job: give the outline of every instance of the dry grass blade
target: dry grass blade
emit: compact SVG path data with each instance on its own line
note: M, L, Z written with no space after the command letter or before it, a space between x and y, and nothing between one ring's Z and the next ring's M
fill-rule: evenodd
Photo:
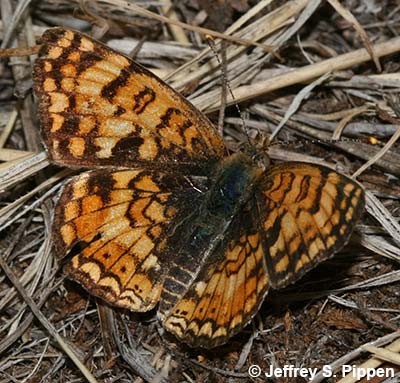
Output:
M0 257L0 265L4 272L27 304L35 316L52 337L55 339L63 351L66 353L79 369L87 380L88 382L93 383L97 383L97 381L94 377L86 367L77 357L73 351L56 331L54 328L40 310L36 304L33 300L27 293L23 287L18 280L14 273L1 256Z
M382 365L383 361L381 358L374 357L356 367L358 369L365 369L363 370L371 369L375 369ZM400 339L394 340L394 342L384 348L390 352L400 352ZM338 383L354 383L358 381L357 377L350 373L338 381ZM361 349L364 350L369 347L376 347L376 345L370 343L362 346Z
M23 154L23 157L16 160L10 161L4 164L0 165L0 190L5 190L13 186L17 183L22 181L43 169L49 165L49 161L45 152L42 152L38 154Z
M310 81L327 73L344 70L370 60L371 58L366 49L360 49L353 52L343 54L331 59L328 59L324 61L301 68L293 70L283 74L255 84L243 86L233 89L234 100L228 96L227 105L237 102L241 102L259 97L267 93L286 87L303 82ZM389 41L372 46L378 58L384 56L400 51L400 38L394 38ZM210 112L218 109L219 104L212 99L207 98L207 100L194 100L195 105L206 112Z
M366 345L362 347L362 348L367 351L375 355L373 356L380 359L383 361L387 361L396 364L400 366L400 345L398 349L396 349L393 345L390 350L367 345ZM394 352L398 350L398 353Z
M344 364L348 364L363 352L363 347L368 346L381 346L386 344L390 342L394 342L386 348L390 350L397 349L400 344L400 331L396 331L377 340L366 344L361 346L345 355L334 362L330 364L332 372L338 372ZM377 359L373 359L368 362L359 366L359 367L363 367L367 365L372 368L375 367L375 368L379 367L383 362ZM309 382L312 383L320 383L326 378L321 370L314 379ZM350 380L349 378L345 378L338 381L341 383L346 383L355 382L355 380Z
M371 166L386 154L393 146L400 136L400 127L399 127L395 134L394 134L381 150L374 155L371 159L356 171L353 175L354 178L358 177L361 173L365 171L367 168Z
M271 141L277 136L280 130L284 125L297 110L304 99L308 98L310 94L314 88L321 84L329 77L330 73L327 73L314 81L310 84L303 88L296 96L290 106L287 110L284 117L271 135L269 140Z
M371 43L369 38L367 34L358 21L349 10L336 0L328 0L332 7L351 24L352 24L360 35L364 43L366 48L375 64L378 71L381 72L382 68L378 58L375 54Z
M382 227L386 230L396 243L400 245L400 225L397 221L393 216L385 207L372 193L367 191L366 196L366 209L377 221L381 223Z
M177 20L175 20L156 14L134 4L123 0L112 0L112 4L115 6L125 7L140 15L158 20L159 21L186 29L195 32L205 35L210 35L214 37L229 41L233 43L249 46L254 45L270 53L271 48L263 44L260 44L255 41L234 37L208 29L186 24ZM102 2L107 3L107 0L102 0Z

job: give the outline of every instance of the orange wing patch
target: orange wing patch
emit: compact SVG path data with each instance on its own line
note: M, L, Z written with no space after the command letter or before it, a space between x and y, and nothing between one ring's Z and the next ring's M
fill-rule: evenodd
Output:
M317 264L330 257L346 244L353 230L355 222L360 218L364 205L364 193L362 189L356 182L325 167L303 163L290 162L267 169L263 179L258 197L258 203L262 218L266 247L268 273L270 278L271 285L275 288L281 288L296 281L305 273Z
M147 165L156 160L159 164L175 165L180 163L199 167L199 163L222 157L224 153L223 141L212 124L185 99L140 65L83 34L58 28L46 30L43 36L40 58L35 61L34 76L34 89L39 101L40 114L43 136L52 159L60 164L74 166L122 166L137 167Z
M84 173L66 185L57 207L55 217L55 243L57 253L63 256L70 252L74 255L66 270L72 278L78 281L93 294L101 297L110 303L136 311L147 311L154 307L159 299L166 270L164 248L169 236L179 222L183 201L177 201L177 196L184 192L195 200L197 194L187 180L181 177L158 172L156 174L147 170L125 170L115 171L104 170Z
M237 219L231 224L233 232L226 235L232 240L226 239L226 248L220 254L213 254L209 261L202 269L186 293L175 306L167 311L159 311L159 316L165 328L193 347L199 347L212 348L224 343L246 325L258 310L268 290L268 281L264 255L260 235L257 231L252 229L253 221L249 214L241 220ZM241 227L247 225L246 229Z

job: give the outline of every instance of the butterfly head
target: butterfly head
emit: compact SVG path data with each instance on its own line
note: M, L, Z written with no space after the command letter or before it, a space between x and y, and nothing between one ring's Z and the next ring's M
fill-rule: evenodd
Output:
M261 148L255 145L251 142L246 142L240 147L240 151L246 155L247 157L251 158L252 161L255 167L260 168L264 170L269 166L270 166L270 159L266 152L266 151L263 147Z

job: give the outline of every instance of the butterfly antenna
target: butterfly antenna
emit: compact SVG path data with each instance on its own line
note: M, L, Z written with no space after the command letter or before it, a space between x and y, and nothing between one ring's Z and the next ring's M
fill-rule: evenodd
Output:
M233 101L235 100L232 89L230 85L229 80L227 76L227 66L226 45L226 41L221 41L221 60L217 51L214 40L211 35L206 35L206 40L210 48L214 54L217 61L221 69L221 80L222 84L221 99L221 107L219 113L218 125L218 129L221 135L223 135L223 129L225 116L225 112L227 100L227 89ZM236 102L235 107L242 123L242 128L246 135L248 145L252 145L248 132L246 124L239 106Z
M343 138L341 139L315 139L307 140L309 139L304 139L293 141L284 140L282 141L276 141L269 144L269 146L274 146L278 145L283 146L287 146L295 144L323 144L348 143L362 143L365 141L359 138Z

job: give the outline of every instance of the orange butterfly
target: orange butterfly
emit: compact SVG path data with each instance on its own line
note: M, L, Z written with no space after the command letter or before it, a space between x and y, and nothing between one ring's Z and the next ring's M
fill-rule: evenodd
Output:
M80 33L55 27L45 32L42 47L34 69L34 89L39 101L39 111L44 141L51 159L62 166L95 168L76 177L66 185L56 207L54 226L55 251L60 256L74 254L66 269L70 277L78 281L91 293L114 305L137 311L149 311L158 304L158 317L165 328L190 345L211 348L226 342L254 317L270 287L281 288L295 281L320 262L330 257L346 244L364 207L364 192L356 182L326 167L296 162L263 167L246 151L226 156L223 139L209 120L174 90L137 63Z

